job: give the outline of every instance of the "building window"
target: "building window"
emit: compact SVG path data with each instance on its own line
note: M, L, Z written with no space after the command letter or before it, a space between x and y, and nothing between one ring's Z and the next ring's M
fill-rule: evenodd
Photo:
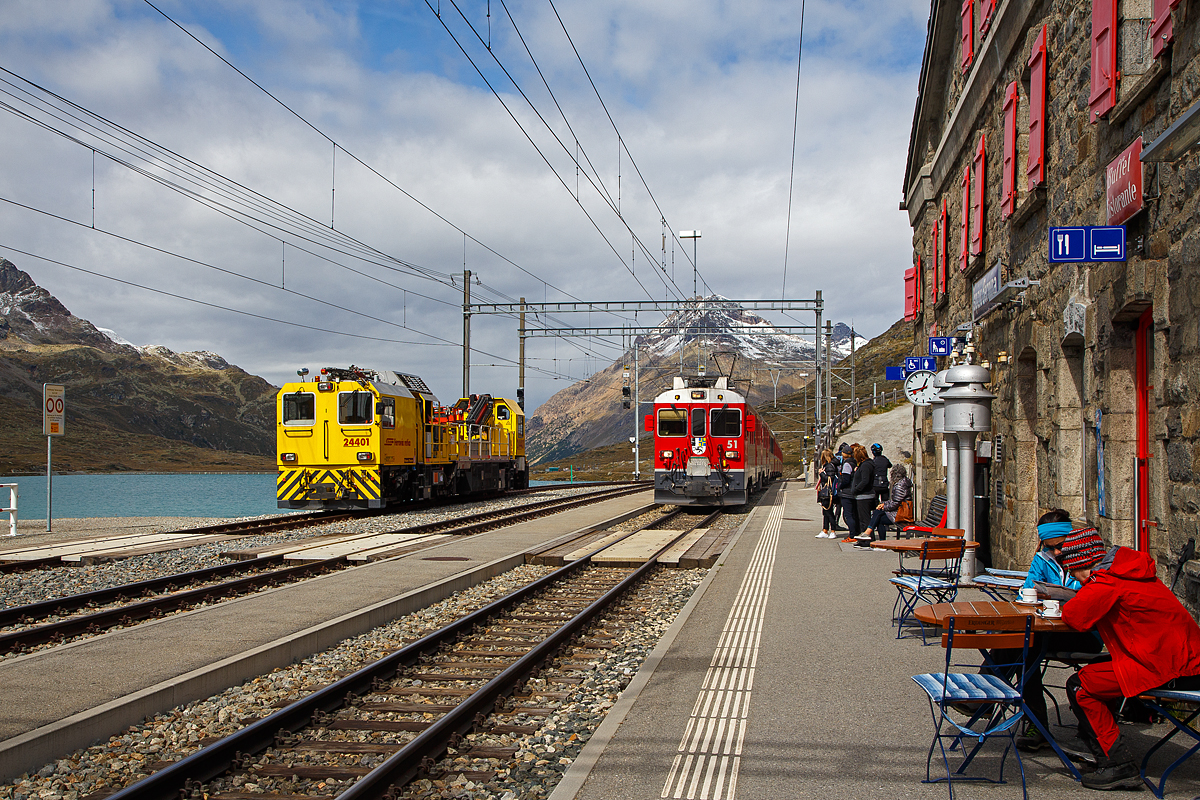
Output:
M961 238L959 256L959 271L965 271L968 265L969 255L969 250L971 187L971 165L969 162L964 171L961 183L962 189L962 219Z
M932 301L936 304L939 294L940 282L939 263L939 220L935 218L932 231L931 266L932 271L931 292Z
M984 204L985 190L985 160L986 156L985 143L985 135L981 133L974 161L974 175L975 185L971 208L971 213L973 220L973 226L970 239L969 254L973 256L983 255L984 226L985 222Z
M981 37L988 31L992 22L997 6L997 0L981 0L981 12L980 31Z
M943 203L941 217L939 251L939 257L941 265L941 275L942 281L940 290L943 295L948 292L948 202L943 198Z
M963 0L961 8L961 68L963 73L967 72L973 61L974 35L973 4L975 0Z
M916 284L917 286L916 273L916 267L905 270L904 276L904 317L906 321L911 321L916 319L917 313Z
M1179 4L1180 0L1154 0L1153 11L1154 15L1149 34L1152 40L1152 58L1158 58L1173 40L1173 27L1171 11Z

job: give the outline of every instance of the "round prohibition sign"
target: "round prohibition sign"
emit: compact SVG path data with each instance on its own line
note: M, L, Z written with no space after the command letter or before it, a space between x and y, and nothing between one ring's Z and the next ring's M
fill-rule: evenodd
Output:
M48 398L46 401L46 411L50 413L62 413L63 409L63 400L60 398Z

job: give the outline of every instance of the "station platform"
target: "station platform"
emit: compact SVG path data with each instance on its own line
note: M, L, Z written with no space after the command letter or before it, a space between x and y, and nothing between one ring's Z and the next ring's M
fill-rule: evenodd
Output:
M816 539L822 521L814 490L792 483L772 486L721 561L714 568L550 796L552 800L653 800L681 798L692 800L777 800L781 798L946 798L946 784L922 784L933 728L928 703L911 675L944 670L945 652L935 640L923 647L918 636L898 640L890 619L896 592L887 581L898 562L895 553L855 550L838 540ZM1030 798L1093 798L1097 795L1074 781L1050 749L1022 755ZM955 797L993 800L1022 797L1020 774L1011 754L1005 767L1006 784L955 784ZM1167 784L1167 798L1191 798L1200 793L1200 765L1195 758L1173 773ZM1167 728L1124 725L1138 759ZM971 772L994 776L1002 744L989 742ZM1070 737L1075 721L1060 689L1063 721L1071 730L1053 729ZM1154 760L1156 764L1182 749L1172 743ZM1061 685L1066 673L1050 674L1046 683ZM959 595L970 600L974 589Z
M0 780L9 779L114 734L145 717L212 694L305 657L486 580L525 562L525 553L609 521L619 519L654 502L651 489L488 532L460 537L412 554L371 563L55 647L0 661Z

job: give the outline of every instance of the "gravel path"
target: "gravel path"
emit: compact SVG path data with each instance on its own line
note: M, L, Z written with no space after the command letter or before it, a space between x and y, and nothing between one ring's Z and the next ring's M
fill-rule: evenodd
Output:
M894 463L911 463L913 442L913 407L906 403L895 409L877 414L869 414L862 417L838 437L838 442L857 442L868 448L872 443L879 442L883 447L883 453Z

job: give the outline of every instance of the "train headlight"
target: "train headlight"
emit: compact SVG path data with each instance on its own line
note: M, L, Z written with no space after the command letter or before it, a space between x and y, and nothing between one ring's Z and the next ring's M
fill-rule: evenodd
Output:
M673 451L665 450L661 451L660 455L663 460L671 460L673 457Z
M328 381L322 381L317 383L318 391L323 392L328 392L333 390L333 383Z
M725 453L725 457L730 460L739 460L740 456L738 451L728 451Z
M281 453L281 461L289 463L295 463L297 460L297 455L294 453Z
M373 452L367 451L361 451L357 453L358 461L363 462L369 462L373 460L374 456Z

